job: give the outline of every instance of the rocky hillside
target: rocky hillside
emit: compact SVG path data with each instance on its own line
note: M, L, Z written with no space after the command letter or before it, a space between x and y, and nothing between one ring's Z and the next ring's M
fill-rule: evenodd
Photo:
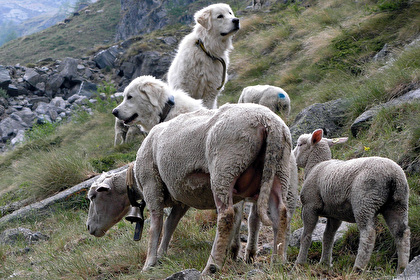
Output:
M333 157L341 159L369 156L384 156L392 159L403 167L410 185L409 225L411 229L411 258L420 254L420 126L420 1L365 0L359 1L335 0L309 1L271 1L271 5L260 11L245 9L249 1L230 1L241 22L241 28L234 38L234 49L230 55L229 79L219 99L219 105L229 102L237 102L241 90L247 85L268 84L282 87L291 96L292 112L287 122L295 139L301 133L323 128L328 137L349 136L348 143L334 148ZM149 74L163 79L179 42L192 28L188 25L167 25L163 28L115 42L117 23L125 24L119 17L120 9L110 12L120 1L98 1L90 12L73 18L65 27L55 26L47 33L41 32L20 42L38 42L30 51L11 54L19 44L9 44L7 51L0 47L0 59L8 58L0 70L0 128L3 150L20 141L20 135L35 135L7 152L0 154L0 206L5 221L9 212L29 203L67 189L100 172L122 166L134 160L140 140L132 145L113 146L113 117L110 112L117 102L109 96L116 90L120 91L136 76ZM85 192L78 190L47 210L30 216L1 224L0 229L23 227L49 235L49 239L36 244L21 243L0 247L0 257L3 263L0 277L22 279L93 278L162 279L188 267L203 269L211 247L209 240L214 239L214 227L203 212L190 211L177 228L167 257L148 274L140 271L145 258L147 231L141 244L130 243L132 227L123 220L100 240L88 235L85 227L87 204ZM227 259L223 273L230 279L244 279L259 267L256 278L289 279L385 279L395 275L396 259L393 240L383 221L379 219L376 245L367 271L362 276L350 274L357 250L358 235L356 227L351 228L334 248L333 267L329 269L313 265L320 259L320 243L311 249L309 269L295 271L292 267L297 255L297 248L289 248L289 263L280 267L268 268L270 247L265 246L269 235L261 234L260 251L255 266L232 262ZM206 6L209 1L196 1L183 9L190 18L201 5ZM156 12L165 6L163 1L139 1ZM112 20L114 29L105 36L98 36L94 33L103 30ZM302 227L298 209L292 223L292 230ZM23 133L38 119L41 124L27 134ZM71 115L75 108L85 109L81 115ZM68 48L47 45L58 41ZM88 46L85 33L91 37L92 44ZM35 47L40 47L38 57L34 56Z

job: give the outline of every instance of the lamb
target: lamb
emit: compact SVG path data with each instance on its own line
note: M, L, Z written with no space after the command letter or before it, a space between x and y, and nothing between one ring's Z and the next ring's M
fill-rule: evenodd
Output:
M254 103L266 106L267 107L274 112L278 114L283 118L287 118L290 112L290 99L288 95L282 88L269 85L256 85L244 88L239 98L238 103Z
M331 159L330 146L347 141L347 138L329 139L323 138L323 129L319 129L310 134L301 135L293 152L295 154L298 167L305 167L305 179L300 196L302 204L302 217L304 224L304 230L301 237L301 244L296 263L301 264L306 262L308 251L311 241L311 236L319 216L327 217L327 225L324 233L322 254L320 262L331 265L331 259L334 236L342 221L356 223L360 232L360 239L357 256L353 267L354 271L359 272L364 270L368 263L373 249L376 235L375 224L378 214L382 214L396 242L398 261L397 273L401 272L408 264L410 248L410 230L408 226L408 205L409 187L404 172L396 163L389 159L378 157L371 157L361 158L344 161Z
M284 249L288 219L287 215L286 196L289 183L291 144L290 130L279 117L264 106L252 104L227 104L216 110L208 110L204 109L178 116L178 117L155 126L144 140L137 154L134 170L137 185L141 187L150 215L150 235L147 257L143 270L148 270L157 263L157 247L162 226L163 212L164 207L172 207L172 211L183 212L192 207L199 209L218 209L217 231L209 259L202 273L204 275L212 274L218 271L223 263L233 227L234 212L233 204L245 199L257 201L258 214L264 224L272 225L274 234L273 260ZM270 214L266 213L270 208Z

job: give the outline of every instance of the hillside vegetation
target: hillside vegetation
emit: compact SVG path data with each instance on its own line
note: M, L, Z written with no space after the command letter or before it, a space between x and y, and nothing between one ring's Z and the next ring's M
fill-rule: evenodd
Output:
M349 136L349 142L333 150L333 157L343 159L365 156L387 156L402 165L420 160L420 103L415 103L381 110L368 129L355 138L350 135L350 124L366 109L389 100L419 86L420 82L420 46L406 47L420 37L420 1L362 0L357 1L337 0L314 1L286 4L276 3L267 11L253 12L234 9L241 19L241 29L233 40L235 48L231 54L230 78L219 100L219 105L228 102L236 102L243 87L256 84L270 84L281 87L287 91L292 101L292 115L286 122L291 125L296 115L304 108L314 103L343 98L350 99L351 106L342 136ZM102 238L91 237L85 227L88 205L86 198L59 205L47 216L34 216L6 225L1 228L24 227L50 235L50 240L27 246L23 241L12 245L0 244L0 277L19 279L162 279L176 272L189 268L204 269L215 233L214 222L206 212L190 210L176 230L167 255L157 267L147 274L140 271L145 258L148 235L145 229L141 243L132 241L133 226L122 220ZM97 173L121 166L133 160L141 139L137 143L113 147L113 117L110 112L117 102L106 99L93 105L93 116L81 112L66 124L37 126L28 133L28 140L16 150L0 155L0 206L27 198L38 200L71 186ZM334 248L332 268L317 266L321 252L320 244L313 244L309 253L310 265L293 270L293 263L297 256L298 248L289 248L289 264L270 266L270 254L258 255L254 266L227 259L222 271L223 279L245 279L249 271L259 267L264 273L253 279L367 279L387 278L395 274L397 259L392 237L380 218L375 249L366 272L361 275L350 273L357 253L358 235L357 227L353 227ZM410 189L409 225L411 229L411 258L420 254L420 173L407 173ZM138 42L139 46L152 48L150 37L169 36L174 31L170 28L147 35L148 39ZM386 45L391 53L386 59L376 61L372 58ZM270 243L270 229L263 226L260 243ZM292 231L302 226L299 208L293 219ZM109 81L105 81L102 90L109 96L116 88ZM24 57L14 54L14 63L24 63ZM63 36L62 29L56 26L56 32L48 36ZM92 44L100 44L105 37L95 40L92 34ZM76 56L83 55L84 50L75 50ZM70 41L76 47L76 36ZM41 37L42 32L33 36Z
M68 17L71 21L65 24L57 24L40 32L19 38L8 42L0 47L0 65L14 65L18 63L25 65L29 63L35 63L39 60L47 58L60 59L67 57L80 58L102 46L108 45L114 41L115 33L115 29L120 17L120 1L114 0L103 0L95 3L86 9L81 11L79 16L72 16Z

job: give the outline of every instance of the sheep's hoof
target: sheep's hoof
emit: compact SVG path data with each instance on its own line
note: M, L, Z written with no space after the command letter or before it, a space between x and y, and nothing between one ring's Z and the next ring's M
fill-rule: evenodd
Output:
M215 264L211 264L209 267L209 271L211 274L215 274L218 270L216 265Z

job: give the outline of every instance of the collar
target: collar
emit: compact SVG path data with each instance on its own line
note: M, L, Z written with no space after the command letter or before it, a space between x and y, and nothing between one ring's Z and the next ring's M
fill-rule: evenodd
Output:
M164 122L169 113L175 104L174 97L175 96L170 96L165 104L165 105L163 109L161 114L160 115L160 119L159 123L160 123Z
M219 90L223 87L223 86L225 82L226 72L227 69L226 64L223 58L215 56L209 53L205 47L201 39L199 39L196 41L196 45L201 48L202 51L209 57L213 60L217 60L222 64L223 68L223 72L222 81L221 85L216 89Z

